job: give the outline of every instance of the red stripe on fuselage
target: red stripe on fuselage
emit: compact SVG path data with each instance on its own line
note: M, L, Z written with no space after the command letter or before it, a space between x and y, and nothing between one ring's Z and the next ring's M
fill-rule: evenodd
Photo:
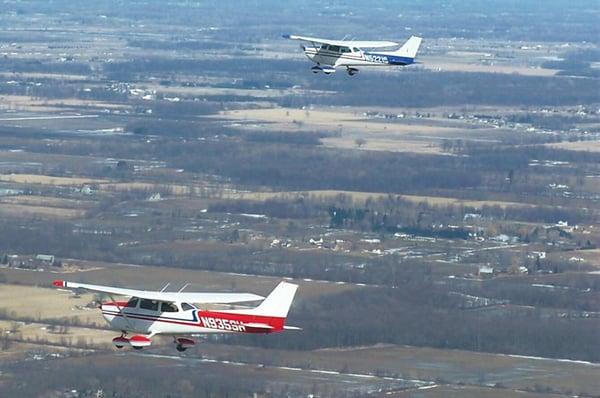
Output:
M264 316L256 315L228 313L219 312L215 311L198 311L198 317L211 317L224 319L238 321L242 323L260 323L269 325L273 327L273 331L278 331L283 330L285 319L286 318Z
M203 324L202 318L212 318L232 321L237 321L242 324L249 323L257 323L270 325L273 329L268 332L275 332L283 330L285 318L243 314L233 314L214 311L202 311L198 310L196 314L199 319L195 322L191 320L161 317L160 315L149 315L129 312L125 313L126 318L136 319L149 321L175 324L198 327L202 327L220 331L222 329L217 329L213 328L208 325ZM123 317L122 313L102 309L102 315ZM248 327L245 333L253 333L252 328ZM255 333L263 333L263 330L259 330Z
M125 308L128 302L126 301L116 301L114 302L110 302L102 303L102 305L113 306L121 308Z

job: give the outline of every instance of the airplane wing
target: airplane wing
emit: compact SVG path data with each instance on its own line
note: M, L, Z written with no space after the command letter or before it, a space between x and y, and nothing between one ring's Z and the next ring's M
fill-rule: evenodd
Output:
M263 300L265 297L250 293L204 293L182 292L163 292L138 290L97 285L78 283L59 280L54 280L53 285L61 288L82 289L91 291L117 295L121 296L136 297L144 299L171 302L183 302L209 304L209 303L224 304L254 301Z
M399 43L388 41L358 41L350 40L346 41L342 40L332 40L317 38L303 36L291 35L283 35L283 37L289 39L294 40L298 40L307 42L323 44L346 47L371 48L377 48L392 47L399 46Z

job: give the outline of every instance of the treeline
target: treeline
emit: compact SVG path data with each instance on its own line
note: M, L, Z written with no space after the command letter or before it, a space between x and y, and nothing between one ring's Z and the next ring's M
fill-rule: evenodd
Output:
M596 312L600 311L600 278L589 278L586 289L581 289L559 280L539 287L530 286L538 282L534 276L520 276L519 278L515 277L498 278L479 282L456 280L450 282L451 288L473 296L480 296L502 300L509 300L512 305L522 305L531 308L536 308L540 311L545 308L553 308L558 312L562 311L566 314L568 310ZM564 279L572 278L570 274L565 274Z
M590 221L594 216L591 210L572 207L548 206L515 206L485 205L478 208L461 205L433 205L426 202L416 202L392 195L385 197L370 197L365 203L353 201L350 195L341 194L336 197L320 197L316 195L291 195L286 199L285 195L261 201L249 200L221 200L209 205L210 212L233 213L248 213L263 214L269 217L288 219L327 218L330 228L341 228L375 232L385 234L393 234L398 232L416 235L450 239L468 239L468 232L463 228L458 227L448 228L447 223L460 226L466 223L472 224L473 219L465 220L466 215L479 217L483 220L513 221L554 224L560 221L567 221L571 226ZM528 230L527 239L533 241L546 234L546 230L532 227ZM441 224L446 227L433 227Z
M275 198L262 201L242 200L222 200L210 204L208 208L209 212L213 213L217 212L228 213L238 213L263 214L269 217L273 217L285 219L305 219L324 216L323 206L305 198L300 197L295 199L285 200Z
M0 72L23 73L57 73L66 74L87 75L91 73L91 68L89 64L76 61L54 62L55 61L47 62L43 61L8 57L0 57Z
M299 131L295 132L281 131L250 131L226 129L222 128L219 121L208 120L198 123L196 118L200 115L214 114L220 109L216 103L194 102L176 104L164 103L152 106L153 115L165 117L160 119L150 118L140 118L129 123L125 126L125 131L142 136L146 135L161 136L166 138L189 137L203 137L212 139L216 136L222 139L226 137L237 137L250 142L256 143L302 145L321 145L321 139L332 134L320 132L309 132ZM176 114L178 118L170 118Z
M600 117L583 118L581 116L553 114L547 115L548 114L530 113L523 113L519 114L515 114L507 116L507 121L515 123L529 124L538 128L551 130L555 131L559 130L568 130L576 127L580 123L596 123L600 122Z
M299 61L266 59L247 56L241 56L233 58L205 59L179 59L159 57L150 57L134 59L130 61L123 61L103 64L102 70L107 77L114 80L127 81L138 76L144 76L151 73L164 73L170 76L176 73L185 73L223 75L230 77L243 76L241 86L237 85L238 88L244 88L243 83L245 79L262 76L260 88L270 83L270 71L274 71L292 73L296 71L298 66L303 64ZM293 85L288 82L285 87Z
M192 171L226 176L239 183L287 188L296 190L319 189L333 189L375 192L402 192L412 189L435 188L456 189L482 186L482 174L463 168L464 160L455 157L406 154L400 154L342 151L322 148L267 144L243 144L220 142L206 142L201 144L194 143L185 147L167 144L160 147L163 156L168 156L176 167Z
M122 103L126 102L128 98L127 94L113 90L108 87L95 87L85 92L83 85L71 82L73 84L65 84L59 80L51 79L32 79L25 82L14 83L4 82L0 82L0 94L13 95L24 95L33 97L54 99L75 98L86 100L107 101ZM84 111L89 111L90 108L83 104L78 106L69 106L72 108L79 108Z
M416 205L407 201L403 201L407 206L388 208L382 211L377 211L364 208L339 208L334 206L329 208L330 228L358 228L384 234L388 234L403 233L413 235L436 238L449 239L469 239L469 233L466 229L458 227L453 228L443 227L436 227L428 223L424 223L425 208L430 208L426 204L422 206ZM444 220L436 218L437 226ZM435 211L433 207L429 209Z

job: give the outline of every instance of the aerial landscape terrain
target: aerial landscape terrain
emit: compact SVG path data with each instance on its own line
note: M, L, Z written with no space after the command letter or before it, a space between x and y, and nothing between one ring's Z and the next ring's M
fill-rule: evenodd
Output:
M595 1L457 1L250 1L126 0L68 1L0 0L0 397L447 397L600 398L600 5ZM119 333L109 329L97 307L107 296L53 289L53 279L149 290L187 291L268 293L283 279L300 285L288 319L303 330L270 335L213 335L200 337L193 349L177 353L170 337L157 336L146 350L117 350L110 341ZM364 68L354 77L341 70L330 75L314 74L298 43L281 37L289 33L336 39L405 41L413 34L424 38L414 66Z

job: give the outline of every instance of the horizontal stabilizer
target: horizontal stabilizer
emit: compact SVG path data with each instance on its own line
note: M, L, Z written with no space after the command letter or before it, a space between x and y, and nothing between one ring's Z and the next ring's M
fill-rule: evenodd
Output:
M256 333L269 333L273 331L274 327L268 324L262 323L252 322L248 322L250 323L244 323L244 327L245 327L247 332Z
M302 330L302 328L294 326L286 326L288 325L284 326L284 330Z
M260 329L273 329L273 326L263 323L249 322L251 323L244 323L245 328L246 327Z

